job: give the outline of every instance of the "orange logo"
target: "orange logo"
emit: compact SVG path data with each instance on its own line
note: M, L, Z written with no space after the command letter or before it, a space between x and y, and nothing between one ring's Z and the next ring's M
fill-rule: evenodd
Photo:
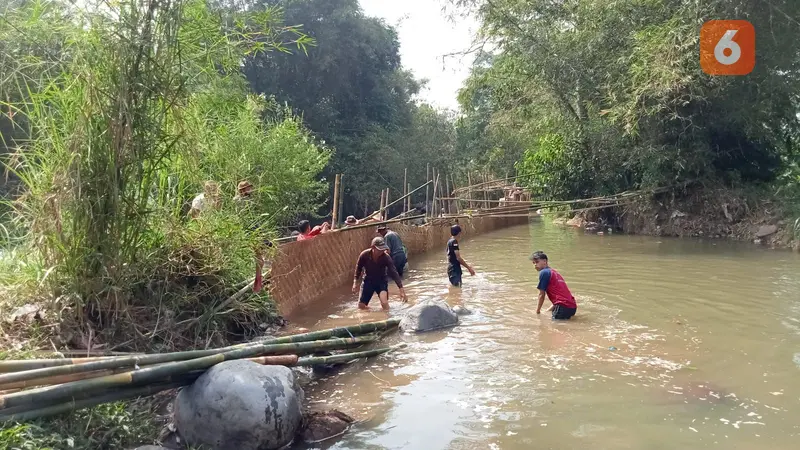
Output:
M703 24L700 33L700 64L703 71L710 75L747 75L752 71L755 65L755 30L752 24L745 20L712 20Z

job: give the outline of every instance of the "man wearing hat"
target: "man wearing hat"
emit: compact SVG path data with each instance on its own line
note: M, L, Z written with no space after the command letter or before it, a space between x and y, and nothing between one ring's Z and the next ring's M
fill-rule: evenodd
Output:
M382 237L375 237L371 243L371 247L363 251L359 256L357 263L352 291L355 295L357 291L362 269L365 275L361 288L358 307L362 309L368 309L369 302L375 293L377 293L383 310L389 310L388 295L388 286L387 273L395 282L399 289L401 297L405 303L407 298L402 284L402 280L395 267L393 262L388 253L389 248Z
M384 238L385 242L389 249L389 254L393 261L395 268L400 276L402 277L407 263L407 255L401 239L397 233L391 230L389 230L385 224L377 225L377 233L381 235Z

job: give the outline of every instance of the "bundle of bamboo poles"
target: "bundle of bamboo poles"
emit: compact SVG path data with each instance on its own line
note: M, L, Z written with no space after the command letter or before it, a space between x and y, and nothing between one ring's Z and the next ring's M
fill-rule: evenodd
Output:
M0 422L29 420L110 402L145 396L190 384L211 367L223 361L245 359L264 365L309 366L344 363L385 353L395 347L386 347L319 357L311 355L319 351L352 349L377 342L383 333L394 330L399 323L399 318L267 339L215 349L141 355L80 358L9 360L0 361Z

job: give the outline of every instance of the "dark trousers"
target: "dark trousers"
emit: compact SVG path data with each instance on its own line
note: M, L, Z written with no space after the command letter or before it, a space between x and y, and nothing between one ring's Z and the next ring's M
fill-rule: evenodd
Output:
M576 308L568 308L561 305L554 305L552 312L552 319L557 320L567 320L574 316L576 312Z
M460 264L449 263L447 271L448 273L448 277L450 282L452 286L460 287L462 283L462 272Z

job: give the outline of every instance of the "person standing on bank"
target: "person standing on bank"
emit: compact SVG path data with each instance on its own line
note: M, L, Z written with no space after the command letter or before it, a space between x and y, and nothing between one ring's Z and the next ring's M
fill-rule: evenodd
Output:
M461 228L458 224L451 226L451 237L447 243L447 248L448 266L447 270L450 283L456 287L460 287L462 283L462 271L461 266L466 267L470 274L474 276L475 272L471 266L466 263L460 254L459 243L459 239L461 232Z
M389 309L388 296L388 286L387 273L395 282L399 289L403 302L407 301L401 278L397 271L391 258L387 253L388 248L382 237L376 237L372 240L371 247L360 253L357 263L352 290L354 294L358 292L358 286L362 270L365 274L361 289L358 307L362 309L368 309L369 302L375 293L377 293L382 307L385 311Z
M377 233L383 237L389 250L389 254L399 275L403 276L405 267L407 263L407 255L400 236L395 232L387 228L385 224L382 224L377 226Z
M561 274L549 266L547 255L541 251L537 251L532 254L530 258L539 274L539 280L537 288L539 290L538 299L538 303L536 313L540 314L546 294L552 304L548 311L552 311L552 318L555 320L566 320L575 315L577 308L576 300L569 289Z

